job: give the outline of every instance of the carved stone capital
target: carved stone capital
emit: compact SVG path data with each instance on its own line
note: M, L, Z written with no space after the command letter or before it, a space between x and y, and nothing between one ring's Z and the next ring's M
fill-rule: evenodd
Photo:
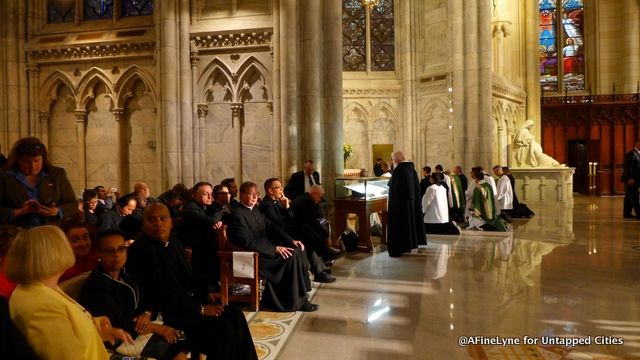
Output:
M39 112L39 119L43 124L47 122L48 122L49 119L51 115L49 112Z
M232 113L234 117L241 116L243 112L243 104L239 103L240 104L232 104L231 107Z
M123 118L124 113L124 109L122 108L115 108L111 110L111 112L113 115L116 121L120 122Z
M26 66L27 72L30 73L39 73L40 71L40 66L37 64L32 62L28 62Z
M190 52L190 59L191 65L192 67L196 67L199 65L199 61L200 59L198 55L199 53L198 51L192 52L194 51Z
M511 27L512 23L510 21L504 20L498 20L492 22L492 31L493 37L500 37L498 36L506 37L511 34Z
M206 117L208 113L208 104L198 104L197 107L197 115L200 119L202 117Z
M81 123L86 121L87 115L87 111L85 110L79 109L81 110L75 110L74 113L77 122Z

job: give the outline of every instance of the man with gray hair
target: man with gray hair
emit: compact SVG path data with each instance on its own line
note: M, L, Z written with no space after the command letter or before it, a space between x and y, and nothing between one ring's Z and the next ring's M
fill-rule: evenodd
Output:
M426 245L426 239L423 224L419 182L417 174L413 163L406 160L404 155L401 151L397 151L392 154L392 158L395 168L389 182L387 238L389 256L396 257L408 252L418 247L418 245Z

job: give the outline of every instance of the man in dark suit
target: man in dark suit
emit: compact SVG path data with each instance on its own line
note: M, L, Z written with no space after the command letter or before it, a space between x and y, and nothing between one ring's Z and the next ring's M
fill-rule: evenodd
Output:
M382 163L383 159L380 157L378 157L375 164L374 165L374 175L378 177L380 176L384 173L384 169Z
M319 255L326 261L331 261L339 256L340 251L333 249L327 245L327 240L329 236L328 228L324 227L318 220L325 219L322 210L319 204L322 200L324 195L324 189L319 185L314 185L309 192L302 195L295 199L292 204L292 209L295 223L307 225L322 241L320 245L316 249Z
M285 187L284 191L286 196L291 199L294 200L300 195L308 192L311 186L316 185L320 185L320 180L319 173L314 170L314 164L313 160L306 160L303 166L303 170L293 173Z
M232 209L239 205L239 202L237 198L238 192L238 187L235 178L226 178L221 181L220 185L227 187L228 190L230 195L230 199L229 203Z
M245 182L240 187L240 204L234 210L233 218L228 228L228 238L233 244L249 251L255 251L260 253L260 276L266 281L261 301L262 305L276 311L316 311L318 306L308 301L307 294L311 289L311 283L308 275L303 243L293 239L279 227L271 223L257 206L258 197L257 184L250 182Z
M211 212L211 208L213 201L213 189L211 184L206 182L200 182L193 186L193 198L186 203L183 209L182 223L180 227L179 237L183 244L192 248L192 264L195 270L204 276L212 290L217 290L219 279L219 260L217 254L218 250L216 230L222 226L221 219L221 215L217 216Z
M322 248L326 246L323 238L316 233L311 226L303 223L298 223L294 219L290 200L283 193L282 184L278 178L270 178L265 181L264 188L266 194L260 203L259 208L264 213L268 220L281 228L294 239L300 239L305 246L305 252L310 264L311 270L314 274L314 281L328 283L335 282L336 279L327 273L327 268L321 255ZM304 194L296 199L300 199L307 194Z
M426 166L422 168L422 176L423 176L420 182L420 199L421 197L421 200L425 193L427 188L431 185L431 180L430 182L431 176L431 168L430 166Z
M624 168L622 178L625 188L625 195L623 209L623 218L635 218L640 219L640 202L638 188L640 185L640 140L635 141L635 147L625 155ZM632 209L635 213L635 216L631 213Z
M185 250L181 243L170 236L172 221L167 207L159 202L148 206L144 211L142 235L129 249L127 267L138 281L141 298L147 303L151 304L154 310L162 313L164 324L185 331L188 350L201 353L212 359L257 359L254 344L243 313L233 306L223 306L212 303L213 295L209 293L206 284L187 262Z

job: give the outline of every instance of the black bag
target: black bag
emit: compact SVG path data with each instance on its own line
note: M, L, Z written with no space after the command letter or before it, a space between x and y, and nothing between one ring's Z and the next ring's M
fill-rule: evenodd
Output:
M535 213L527 207L527 205L523 203L520 203L512 210L511 215L512 218L529 218L534 217Z
M355 232L347 230L343 232L340 236L340 238L344 246L346 252L352 252L357 250L358 242L358 236Z

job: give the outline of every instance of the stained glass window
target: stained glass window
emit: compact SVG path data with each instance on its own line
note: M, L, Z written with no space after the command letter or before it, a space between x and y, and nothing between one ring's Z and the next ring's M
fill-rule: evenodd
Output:
M70 22L74 21L75 13L75 0L49 0L47 10L48 11L47 20L48 23L59 23Z
M84 0L84 19L87 20L108 19L112 18L113 10L113 0Z
M144 16L153 14L154 2L153 0L123 0L122 5L122 17L135 16Z
M343 0L342 24L343 28L343 71L350 71L386 71L391 71L395 70L394 41L394 21L393 0L378 0L378 4L369 11L362 5L361 0ZM367 60L367 47L370 51L370 58Z
M564 91L585 90L584 27L584 7L583 0L539 0L540 26L540 60L541 88L545 91Z
M366 17L364 8L359 0L345 0L343 3L342 23L343 27L343 71L366 71Z
M394 71L394 23L393 0L380 0L378 5L373 8L370 15L371 39L371 70L376 71Z

